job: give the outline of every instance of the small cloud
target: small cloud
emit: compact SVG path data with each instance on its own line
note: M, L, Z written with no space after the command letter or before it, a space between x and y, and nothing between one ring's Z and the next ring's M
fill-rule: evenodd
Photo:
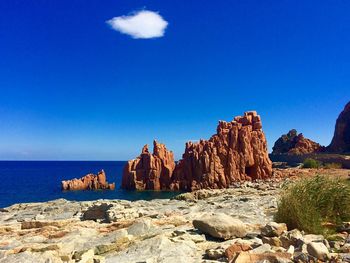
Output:
M115 30L128 35L135 39L145 39L161 37L164 35L168 22L164 20L162 16L161 16L156 12L145 10L141 10L143 11L133 12L132 15L115 17L105 22L108 24Z

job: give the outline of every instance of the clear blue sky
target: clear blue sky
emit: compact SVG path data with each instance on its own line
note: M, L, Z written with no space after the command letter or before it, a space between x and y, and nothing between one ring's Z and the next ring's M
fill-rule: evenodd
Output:
M215 132L218 119L229 120L247 110L256 110L261 115L270 150L277 137L294 127L306 136L327 146L332 138L336 117L350 98L350 1L268 0L203 1L183 0L169 1L99 0L1 0L0 5L0 159L77 160L124 160L135 157L145 143L152 143L153 137L164 143L180 158L186 141L209 137ZM158 12L168 23L164 36L151 39L136 39L111 29L106 20L143 9Z

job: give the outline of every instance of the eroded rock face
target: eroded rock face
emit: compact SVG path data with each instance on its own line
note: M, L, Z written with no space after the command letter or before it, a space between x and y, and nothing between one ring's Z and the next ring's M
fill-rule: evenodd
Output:
M350 153L350 101L345 107L343 111L340 114L336 122L334 135L331 144L328 146L327 151L331 152L340 153Z
M154 142L154 149L152 155L148 150L147 144L143 149L141 155L137 158L128 162L124 169L122 184L122 188L133 190L158 190L165 189L191 191L206 188L216 189L229 187L234 181L239 181L269 178L272 174L272 164L268 156L266 139L262 129L261 117L255 111L245 112L243 117L239 116L234 118L231 122L220 121L217 130L217 134L213 135L209 140L201 140L197 143L187 142L183 159L179 161L175 167L173 153L167 150L164 144Z
M163 190L168 189L171 182L171 177L175 168L174 156L172 152L167 150L165 145L154 141L153 155L150 153L146 144L143 148L141 155L135 159L129 161L124 168L122 182L122 188L132 190Z
M97 175L93 174L88 174L83 177L79 179L75 178L71 180L63 181L61 182L62 188L62 190L92 190L105 189L114 190L115 188L115 183L109 184L106 180L106 176L104 171L102 169Z
M275 143L273 147L273 151L272 154L297 154L295 155L314 153L323 151L323 147L319 144L311 140L304 137L302 133L297 134L297 130L293 129L288 132L288 133L281 136Z
M197 143L187 142L183 159L179 161L174 172L170 189L175 190L194 190L206 188L226 188L231 184L236 181L263 179L269 178L272 173L272 164L268 156L266 139L262 129L261 117L254 111L250 111L245 113L243 117L239 116L234 118L232 122L220 121L217 129L217 133L208 140L201 140Z

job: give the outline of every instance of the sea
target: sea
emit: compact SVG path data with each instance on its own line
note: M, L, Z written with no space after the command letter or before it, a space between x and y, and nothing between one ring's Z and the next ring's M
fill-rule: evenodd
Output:
M180 193L177 192L163 191L129 191L121 189L122 174L123 168L126 163L125 161L0 161L0 208L4 208L16 203L41 202L62 198L69 200L84 201L102 199L146 200L170 198ZM89 173L96 173L103 169L105 171L107 179L109 183L116 182L116 188L114 191L108 190L84 191L61 191L61 181L75 178L79 178Z

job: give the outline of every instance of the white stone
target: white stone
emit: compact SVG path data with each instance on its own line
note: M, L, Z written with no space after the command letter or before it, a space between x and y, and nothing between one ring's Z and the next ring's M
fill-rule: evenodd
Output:
M227 215L222 213L218 213L213 215L211 214L205 214L200 218L193 220L194 227L198 229L202 232L210 235L217 238L229 239L235 237L242 237L246 236L247 232L245 224L240 220Z
M315 257L318 259L323 260L327 260L329 257L329 252L327 248L323 243L317 242L312 242L307 244L307 251L310 255Z

